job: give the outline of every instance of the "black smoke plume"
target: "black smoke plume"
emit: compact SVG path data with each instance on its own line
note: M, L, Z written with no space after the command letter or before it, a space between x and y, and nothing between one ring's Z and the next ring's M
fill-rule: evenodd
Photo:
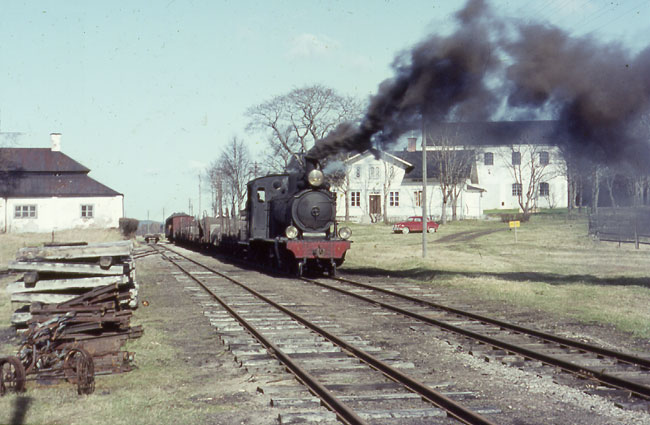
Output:
M432 36L397 56L392 65L396 76L381 83L376 95L372 97L366 114L360 123L343 123L309 151L308 156L319 158L346 151L361 152L373 146L383 148L408 131L422 129L423 121L429 124L444 121L480 121L517 118L557 120L557 139L567 141L570 149L599 161L615 161L627 159L630 163L650 160L650 47L634 57L621 44L603 44L589 37L573 38L561 29L545 24L527 24L495 17L485 0L470 0L455 16L458 29L448 37Z

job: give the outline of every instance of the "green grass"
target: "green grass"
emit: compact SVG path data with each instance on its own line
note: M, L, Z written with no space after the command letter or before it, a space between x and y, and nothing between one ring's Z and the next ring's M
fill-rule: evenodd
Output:
M432 285L441 285L465 290L481 298L544 311L557 316L581 321L611 324L619 329L644 338L650 338L650 247L644 245L638 251L632 246L594 241L587 233L587 216L571 216L559 214L536 214L518 229L515 243L515 232L509 229L508 224L496 220L452 222L440 227L437 233L427 235L427 257L422 259L422 234L393 234L390 227L382 224L364 226L352 224L354 242L343 267L351 271L403 277ZM435 242L450 235L463 232L489 230L495 231L475 239L464 241Z

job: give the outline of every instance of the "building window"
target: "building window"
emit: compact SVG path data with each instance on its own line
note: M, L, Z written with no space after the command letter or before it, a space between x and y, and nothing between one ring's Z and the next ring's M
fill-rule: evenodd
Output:
M549 196L550 193L549 184L550 183L542 182L539 185L539 195L542 196Z
M543 165L548 165L549 163L549 152L545 151L543 151L539 153L540 155L540 164Z
M94 210L93 205L81 205L81 217L84 218L93 218L94 216Z
M359 207L360 205L360 192L351 192L351 206L355 206Z
M369 175L370 179L378 179L380 176L380 167L378 166L370 166L369 169L370 177Z
M519 152L512 152L512 165L520 165L521 163L521 153Z
M37 209L36 205L16 205L15 208L15 213L14 217L17 218L37 218Z
M484 165L493 165L493 153L491 152L485 152L484 157Z
M355 169L356 178L360 178L361 176L361 168L360 166L356 166Z
M389 205L392 206L399 206L399 192L390 192L389 197Z
M422 192L421 190L419 191L414 192L415 202L415 206L422 206Z
M522 184L520 183L516 183L512 184L512 195L515 196L520 196L522 193Z

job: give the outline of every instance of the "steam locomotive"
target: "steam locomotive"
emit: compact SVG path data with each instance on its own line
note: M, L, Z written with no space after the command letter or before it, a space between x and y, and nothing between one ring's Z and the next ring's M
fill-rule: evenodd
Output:
M242 213L238 226L217 217L204 217L198 220L186 214L175 214L166 219L165 230L167 239L176 243L187 244L213 249L218 249L256 263L298 275L327 272L330 276L334 276L338 267L343 263L347 251L350 247L351 230L346 227L339 227L336 221L336 197L329 189L318 161L304 156L303 165L286 174L274 174L254 179L248 183L246 208ZM238 232L233 231L233 227L238 227Z

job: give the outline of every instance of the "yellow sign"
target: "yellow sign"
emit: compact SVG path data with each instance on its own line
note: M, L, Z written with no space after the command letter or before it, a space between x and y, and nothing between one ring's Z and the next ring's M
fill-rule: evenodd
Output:
M509 227L511 228L515 228L520 227L520 221L509 221Z

